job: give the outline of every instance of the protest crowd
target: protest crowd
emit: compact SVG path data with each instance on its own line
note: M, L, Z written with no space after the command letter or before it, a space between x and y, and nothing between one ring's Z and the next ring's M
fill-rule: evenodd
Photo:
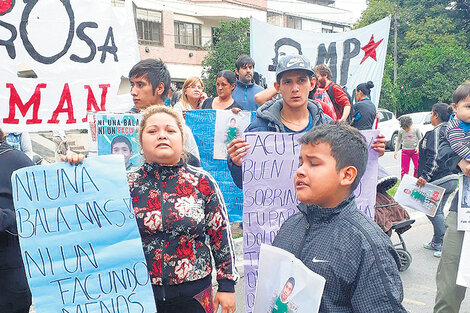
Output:
M213 312L232 313L236 311L235 286L240 277L236 269L232 229L248 225L234 223L227 208L230 204L216 178L205 165L206 147L199 143L206 141L189 121L207 110L224 111L231 116L223 126L223 161L232 187L242 194L245 189L246 158L252 150L261 146L260 141L250 143L245 135L268 132L285 135L299 135L296 144L300 152L291 177L279 177L294 183L296 212L285 219L269 244L291 253L310 270L322 276L326 280L318 312L405 312L403 286L399 275L401 260L391 240L375 220L360 210L354 193L369 165L368 158L371 153L380 158L385 152L386 140L379 130L370 143L360 132L377 129L377 107L370 97L375 83L368 79L358 84L351 94L333 80L333 73L327 64L312 64L306 55L292 54L280 57L276 64L274 85L263 88L255 82L256 61L244 53L234 60L235 70L221 69L213 83L217 94L207 95L202 77L188 77L179 91L173 84L164 59L144 59L128 70L133 106L125 115L138 114L137 151L129 137L117 136L110 140L107 154L123 155L133 212L138 228L157 312ZM395 159L401 149L402 176L407 174L412 160L418 188L430 183L444 188L444 194L434 216L428 216L433 226L432 239L423 245L441 259L435 278L437 285L434 313L459 312L466 289L456 283L464 232L457 229L458 196L453 195L458 186L455 172L470 176L470 82L464 82L454 91L452 105L438 102L432 106L431 123L435 127L424 135L412 124L411 119L402 118L395 151ZM8 132L0 130L0 278L0 313L28 313L34 300L27 281L28 271L23 263L14 205L15 191L11 178L14 171L35 165L29 132ZM298 277L281 280L282 290L269 305L269 312L293 312L290 299L303 287ZM57 141L61 165L79 166L101 151L92 151L87 155L71 151L62 141ZM248 126L241 129L238 117L250 111ZM444 216L444 207L450 201L449 215ZM218 282L214 295L212 274Z

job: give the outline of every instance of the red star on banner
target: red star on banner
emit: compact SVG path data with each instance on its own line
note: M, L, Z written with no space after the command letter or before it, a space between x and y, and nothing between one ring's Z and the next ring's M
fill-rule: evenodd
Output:
M0 0L0 15L4 15L2 14L9 12L14 4L14 0Z
M364 50L365 54L361 62L359 63L361 64L369 57L370 57L376 61L377 61L376 56L376 48L380 45L383 40L382 38L379 42L374 42L374 36L372 35L370 40L368 44L360 49Z

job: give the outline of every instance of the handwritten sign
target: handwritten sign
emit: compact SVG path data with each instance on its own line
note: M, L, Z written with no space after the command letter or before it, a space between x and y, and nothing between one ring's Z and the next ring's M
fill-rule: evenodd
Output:
M271 245L283 222L298 211L297 206L298 202L296 196L293 179L298 166L301 145L297 141L303 134L291 134L264 132L260 133L245 133L245 139L251 146L243 162L242 172L243 176L243 240L245 284L245 308L247 312L253 312L258 275L258 267L259 253L261 244L267 244Z
M28 1L0 1L7 9L0 12L1 19L0 60L0 123L5 132L86 128L87 111L125 112L133 106L129 89L121 86L121 82L128 84L127 75L132 66L140 60L131 1L127 0L124 7L112 6L111 1L81 0L32 0Z
M378 135L380 130L364 130L360 132L364 136L369 148L368 153L368 161L366 169L360 182L354 192L356 198L356 202L358 209L366 215L373 219L374 219L375 215L376 191L378 172L378 154L371 146Z
M457 227L458 231L470 231L470 178L464 175L459 175L459 198Z
M271 245L282 224L288 218L297 212L297 200L293 181L295 173L298 167L301 144L297 141L303 134L261 132L257 133L245 133L245 139L251 146L247 155L243 160L242 172L243 176L243 233L245 288L245 306L246 312L253 312L258 275L258 267L259 253L261 244ZM363 177L355 192L358 209L364 212L373 218L375 212L374 207L376 199L376 188L378 165L378 154L370 147L378 131L362 131L369 146L369 160L366 172Z
M35 308L38 313L59 312L63 313L80 312L116 312L139 313L156 311L153 294L139 234L135 220L124 168L124 164L121 156L102 156L86 159L82 165L74 166L64 162L49 165L24 168L14 172L11 178L21 252L26 273L33 296Z
M242 221L242 209L243 197L242 192L234 183L228 168L227 160L214 159L214 145L216 117L217 110L194 110L192 111L187 111L185 116L186 124L190 127L192 131L199 149L202 167L211 174L218 183L225 201L229 215L230 222L237 222ZM254 111L251 117L254 118Z

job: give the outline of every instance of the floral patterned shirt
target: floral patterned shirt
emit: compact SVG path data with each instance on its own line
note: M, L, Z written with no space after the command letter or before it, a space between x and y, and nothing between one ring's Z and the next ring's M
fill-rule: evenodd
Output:
M204 278L212 272L211 251L215 261L219 291L233 291L235 282L238 278L234 261L234 252L227 212L222 195L216 182L208 172L181 162L174 166L161 166L156 163L144 163L140 169L135 172L128 174L129 185L135 214L142 240L144 252L152 283L158 285L175 285ZM208 238L210 249L205 239Z

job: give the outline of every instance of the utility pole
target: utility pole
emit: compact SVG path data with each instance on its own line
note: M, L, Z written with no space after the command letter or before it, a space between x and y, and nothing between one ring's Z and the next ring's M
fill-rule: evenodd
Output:
M396 88L397 78L397 40L398 34L397 36L398 30L398 9L397 5L395 5L394 10L394 48L393 52L394 58L394 69L393 78L394 88ZM400 96L398 99L398 104L396 105L400 106ZM397 108L395 107L394 113L397 114Z
M398 21L397 23L398 17L398 9L397 5L395 5L394 10L394 54L394 72L393 81L396 86L397 74L397 40L398 34L397 36L398 25Z

